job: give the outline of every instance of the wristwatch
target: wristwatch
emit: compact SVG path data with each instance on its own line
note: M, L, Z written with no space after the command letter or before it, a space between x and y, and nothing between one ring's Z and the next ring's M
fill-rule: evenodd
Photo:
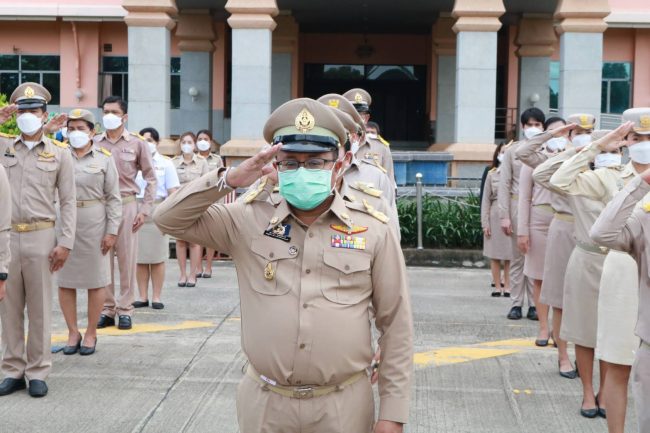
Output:
M6 273L0 273L0 281L4 281L8 279L8 274Z

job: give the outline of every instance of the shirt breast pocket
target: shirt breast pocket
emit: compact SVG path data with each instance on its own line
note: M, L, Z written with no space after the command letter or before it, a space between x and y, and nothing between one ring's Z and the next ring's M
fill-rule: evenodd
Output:
M251 276L251 285L253 290L259 294L274 296L287 295L293 286L298 284L298 278L297 274L300 266L296 260L296 256L290 254L290 244L270 237L260 236L252 240L251 245L251 249L254 254L253 258L257 263L254 268L249 269L254 273L260 273Z
M56 179L58 164L54 158L50 160L40 160L36 162L37 174L37 181L43 185L54 186Z
M341 249L325 249L323 257L324 264L321 279L321 290L325 298L332 302L340 304L351 305L357 304L369 298L372 292L371 265L371 257L369 253L361 250L348 251Z
M120 162L121 165L126 168L135 170L136 161L136 157L135 153L129 152L120 152L119 156Z

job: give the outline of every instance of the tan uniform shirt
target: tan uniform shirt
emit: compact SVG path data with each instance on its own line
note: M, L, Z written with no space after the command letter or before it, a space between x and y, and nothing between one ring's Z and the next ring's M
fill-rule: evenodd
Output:
M206 174L209 170L206 159L195 153L189 163L183 159L183 155L179 155L172 160L176 168L180 184L183 185Z
M551 154L542 149L542 145L547 141L552 138L552 134L549 132L544 132L529 139L520 141L515 153L517 158L524 164L533 168L534 169L548 159Z
M100 200L104 203L106 214L106 234L117 235L121 219L122 207L119 185L119 178L114 160L108 152L92 147L89 152L79 158L74 151L71 151L75 164L76 201Z
M650 192L650 186L640 177L636 177L628 183L626 187L610 201L593 226L590 233L594 242L613 249L625 251L631 254L637 262L639 273L639 309L636 333L644 342L650 342L650 218L650 203L642 201Z
M572 215L572 207L570 203L570 198L563 193L558 192L551 184L550 180L552 176L564 162L576 154L575 149L568 149L552 157L540 152L543 158L548 158L537 166L533 172L533 179L538 185L551 191L552 192L551 205L557 214Z
M242 312L242 347L255 370L282 385L323 385L339 383L369 366L372 356L369 302L374 306L376 325L381 334L382 363L379 372L380 418L405 423L408 417L412 364L412 321L409 293L403 256L397 238L388 226L367 213L362 203L344 201L337 193L329 210L310 226L305 226L295 218L285 199L275 205L265 199L225 204L213 204L231 191L220 179L220 171L213 171L183 187L172 195L155 210L154 220L162 231L190 242L199 243L232 256L237 268ZM354 231L346 240L346 230Z
M207 162L208 167L209 171L215 170L224 166L222 158L218 155L214 153L210 153L205 159Z
M515 142L505 151L503 161L500 166L501 170L499 187L498 192L498 198L499 214L501 219L511 219L514 211L511 207L512 201L518 198L519 190L519 178L522 162L514 155L520 142Z
M69 249L73 249L76 224L76 202L73 159L68 148L63 148L55 144L47 136L42 136L41 141L30 150L23 144L22 137L12 139L0 138L0 155L2 155L2 164L7 172L12 192L12 224L31 223L57 220L55 205L57 201L57 192L60 206L60 216L57 222L60 229L57 234L57 244Z
M498 168L494 168L489 171L485 182L481 205L481 225L483 229L491 228L490 214L492 206L496 205L498 187L500 179L500 171Z
M138 194L140 189L136 181L137 172L142 170L142 175L147 183L142 204L138 210L145 215L149 215L153 204L156 190L156 178L152 160L152 156L147 144L137 136L125 130L122 135L114 144L105 133L94 137L94 142L98 147L102 147L111 152L116 164L119 176L120 193L122 197L125 197Z
M533 180L533 169L525 164L521 169L520 173L519 184L518 213L518 225L517 234L521 236L528 236L530 229L530 220L532 207L539 206L550 206L551 204L553 193L539 185L535 184Z
M0 195L3 199L0 208L0 273L7 273L11 257L10 248L11 211L11 201L6 199L11 196L11 191L7 175L3 166L0 164Z
M394 183L394 170L392 154L389 146L376 139L367 138L365 143L361 144L355 155L356 158L360 160L366 160L379 168L387 175L390 180Z

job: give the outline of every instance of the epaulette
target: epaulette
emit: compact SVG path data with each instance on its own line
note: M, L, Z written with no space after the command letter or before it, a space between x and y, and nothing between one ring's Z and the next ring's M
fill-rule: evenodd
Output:
M497 170L497 167L493 167L493 168L489 170L489 173L493 172Z
M388 223L389 219L386 215L381 212L377 210L364 199L363 202L366 212L378 220L384 223L384 224Z
M143 136L138 133L132 132L130 132L131 135L136 137L143 141L147 141L146 140Z
M355 189L359 190L365 193L374 197L381 197L382 193L382 190L375 188L372 184L364 183L366 182L357 181L354 185Z
M170 160L172 160L172 158L166 155L162 154L159 154L164 158Z
M381 135L378 134L378 140L383 144L388 147L390 146L390 143L384 139Z
M112 153L105 148L103 147L99 147L99 151L105 155L108 156L112 156Z
M17 135L8 134L6 133L0 132L0 137L7 138L12 138L12 139L17 137Z
M378 159L378 155L373 155L372 158L364 158L364 162L365 162L373 166L374 166L380 170L385 174L389 173L388 172L387 169L383 167L380 163Z
M52 143L61 148L65 148L66 149L69 147L67 143L63 143L63 142L53 139L51 139Z
M512 145L514 141L515 140L511 139L510 142L507 143L504 147L504 149L506 149Z
M261 178L260 182L255 190L250 191L244 198L244 203L249 204L263 191L268 181L268 176L263 176L265 177Z

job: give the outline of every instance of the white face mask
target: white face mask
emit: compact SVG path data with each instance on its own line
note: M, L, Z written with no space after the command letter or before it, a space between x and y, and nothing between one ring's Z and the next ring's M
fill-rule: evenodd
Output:
M39 131L43 124L41 119L35 115L31 113L24 113L17 117L16 121L18 127L22 133L28 135L32 135Z
M187 144L187 143L181 145L181 149L182 153L186 154L190 154L193 153L194 149L194 146L191 144Z
M596 168L620 166L622 161L621 154L601 153L595 157L594 165Z
M63 138L67 138L68 137L67 128L68 127L65 127L61 129L61 134Z
M531 127L524 129L524 134L525 138L530 139L535 136L542 133L543 131L540 129L536 127Z
M147 144L150 151L153 155L156 152L157 148L156 144L152 142L147 141Z
M629 146L629 154L632 161L641 164L650 164L650 141L643 141Z
M502 163L504 158L504 154L502 153L501 153L497 155L497 160L501 163Z
M122 124L122 118L121 118L114 114L110 113L103 116L103 125L106 130L114 130L119 128Z
M205 140L200 140L197 142L197 146L198 150L204 152L210 150L210 148L211 146L209 141Z
M367 137L372 139L376 139L378 138L378 134L376 133L366 133Z
M350 143L350 150L354 156L356 154L359 148L359 142L355 140L351 140Z
M90 140L89 134L82 131L71 131L68 135L68 140L70 144L73 148L78 149L82 148L88 144Z
M564 150L566 146L567 140L565 137L555 137L550 139L546 142L546 146L549 151L553 152L560 151Z
M572 141L573 145L578 149L582 148L590 144L592 141L591 135L587 134L582 134L574 137Z

